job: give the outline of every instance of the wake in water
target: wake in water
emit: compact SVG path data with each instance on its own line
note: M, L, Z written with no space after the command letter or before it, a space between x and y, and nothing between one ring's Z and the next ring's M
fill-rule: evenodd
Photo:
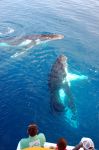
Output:
M7 52L7 53L11 54L13 50L16 50L16 47L13 43L18 40L25 35L25 33L23 25L22 25L18 23L7 21L0 23L0 47L5 50L6 48ZM10 39L10 43L9 41Z
M0 36L2 36L8 35L14 32L14 29L10 27L9 28L8 26L6 30L4 26L2 30L1 28L0 31L1 29ZM2 31L3 30L5 31Z
M10 38L14 37L12 38L16 37L19 37L24 35L25 34L23 25L22 25L18 23L7 21L0 23L0 40L3 39Z

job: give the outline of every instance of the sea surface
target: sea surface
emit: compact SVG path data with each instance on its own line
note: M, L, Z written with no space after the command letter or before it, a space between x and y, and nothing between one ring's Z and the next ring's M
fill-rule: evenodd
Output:
M33 122L37 123L40 132L44 133L48 142L57 142L57 138L63 137L67 139L69 145L74 145L78 143L82 137L90 137L94 141L96 149L99 150L99 1L97 0L28 0L0 0L0 41L9 37L14 38L22 37L26 35L35 34L46 34L50 33L55 34L60 34L64 35L64 39L53 41L35 46L19 56L14 58L10 56L13 56L18 50L18 52L23 50L16 47L0 46L0 150L15 150L20 139L27 136L27 125ZM57 58L62 54L66 55L68 58L68 70L74 73L87 76L89 78L85 80L74 81L71 85L71 91L75 101L77 107L79 126L76 128L70 125L62 114L57 112L53 114L50 108L50 93L48 85L48 79L52 66Z

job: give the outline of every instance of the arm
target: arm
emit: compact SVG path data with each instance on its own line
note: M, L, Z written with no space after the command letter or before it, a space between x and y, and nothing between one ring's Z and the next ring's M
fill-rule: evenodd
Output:
M84 144L80 143L79 144L75 146L72 150L78 150L82 147L84 146L82 145Z
M20 141L17 146L17 149L15 150L21 150L20 147Z

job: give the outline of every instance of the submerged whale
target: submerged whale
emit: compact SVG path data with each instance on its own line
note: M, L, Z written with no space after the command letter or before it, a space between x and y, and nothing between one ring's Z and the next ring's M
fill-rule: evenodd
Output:
M29 50L31 48L37 45L48 42L53 40L57 40L65 38L64 37L64 36L60 34L38 34L36 35L29 35L18 38L19 37L12 37L14 38L10 37L3 39L5 38L1 38L0 41L0 46L3 47L16 47L17 49L21 49L21 50L17 52L13 55L10 57L14 57L13 58L18 56Z
M63 112L65 113L66 121L73 127L77 128L79 124L78 119L77 110L74 98L73 97L70 86L70 82L79 79L87 79L87 77L83 75L81 76L74 74L69 73L68 70L67 57L63 55L62 55L58 57L52 67L49 80L49 86L51 97L51 106L52 110L53 110L57 112Z

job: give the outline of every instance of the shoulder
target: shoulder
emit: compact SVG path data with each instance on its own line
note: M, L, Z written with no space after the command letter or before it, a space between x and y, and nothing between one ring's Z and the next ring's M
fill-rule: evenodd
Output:
M26 143L28 140L28 138L23 138L20 140L20 144Z
M38 136L40 137L44 137L46 136L42 133L39 133Z
M79 144L75 146L72 150L78 150L83 147L82 143L80 142Z
M46 141L45 135L43 133L39 133L38 136L38 138L43 140Z
M28 147L29 139L27 138L22 138L20 141L20 148L22 149Z

